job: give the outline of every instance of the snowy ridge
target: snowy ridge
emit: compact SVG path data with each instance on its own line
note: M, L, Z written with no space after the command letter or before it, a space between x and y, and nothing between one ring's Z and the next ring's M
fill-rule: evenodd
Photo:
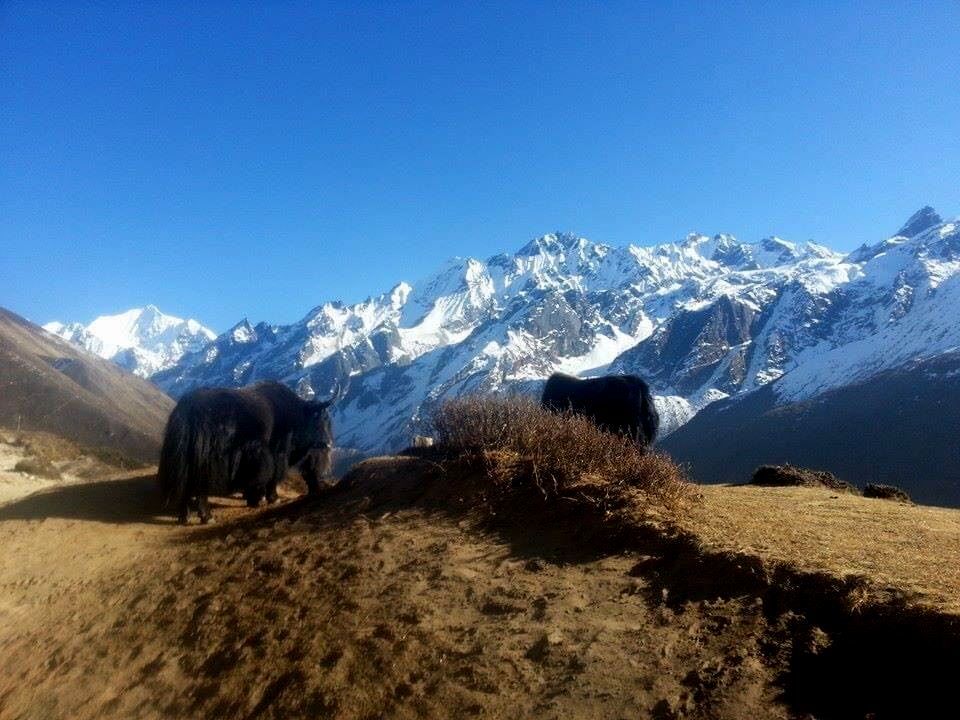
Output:
M896 236L871 248L861 268L862 275L846 289L849 297L859 299L858 306L838 323L832 334L804 351L797 359L797 367L775 386L777 396L784 402L812 397L830 389L868 378L880 371L956 350L960 345L960 329L956 320L960 315L960 234L955 223L941 223L926 227L911 238ZM918 227L918 212L904 227Z
M338 443L371 452L401 448L442 398L473 392L537 392L543 380L554 370L583 375L611 372L634 372L647 378L656 393L667 434L716 399L750 392L771 382L784 401L805 397L918 357L960 346L960 326L950 320L960 311L960 241L956 227L926 207L909 219L894 237L844 256L814 243L794 243L774 236L746 244L729 235L690 235L679 242L652 246L614 247L565 233L547 234L528 243L514 254L449 260L430 276L352 305L326 302L289 326L242 323L152 378L175 397L199 385L240 385L271 377L324 396L338 386L349 389L336 408Z
M159 371L173 366L185 353L199 350L216 337L215 333L194 320L186 320L163 313L152 304L142 308L135 308L119 314L99 317L89 324L52 322L42 326L45 330L103 358L112 360L140 377L148 377Z

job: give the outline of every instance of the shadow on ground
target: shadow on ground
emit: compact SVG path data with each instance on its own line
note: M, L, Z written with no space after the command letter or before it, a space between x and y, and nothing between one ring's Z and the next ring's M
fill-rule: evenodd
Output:
M0 522L8 520L40 520L50 518L59 518L111 523L173 524L173 517L158 514L162 502L156 484L156 476L151 473L119 479L63 486L53 489L42 491L0 507Z

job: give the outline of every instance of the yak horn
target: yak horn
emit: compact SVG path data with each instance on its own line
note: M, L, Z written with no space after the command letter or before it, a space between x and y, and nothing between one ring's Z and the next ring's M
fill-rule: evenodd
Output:
M335 389L329 398L321 403L325 406L329 406L334 404L340 400L345 396L349 389L350 384L349 379L345 388L342 383L338 379L335 385Z

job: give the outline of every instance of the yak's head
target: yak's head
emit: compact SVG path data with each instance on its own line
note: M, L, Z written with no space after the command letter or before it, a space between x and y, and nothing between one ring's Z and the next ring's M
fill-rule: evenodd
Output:
M321 401L319 402L306 402L305 407L305 414L304 421L299 428L294 441L297 446L305 450L330 450L333 446L333 438L332 425L329 411L330 401Z
M334 445L334 441L329 408L344 396L346 389L338 383L332 395L326 400L302 399L303 420L293 439L295 446L295 454L301 457L300 468L311 490L315 489L316 481L330 473L332 452Z
M308 491L312 494L319 492L321 479L330 474L332 461L333 437L329 408L331 401L325 402L307 402L305 410L305 421L301 426L294 440L303 453L302 458L299 463L299 469L308 487Z

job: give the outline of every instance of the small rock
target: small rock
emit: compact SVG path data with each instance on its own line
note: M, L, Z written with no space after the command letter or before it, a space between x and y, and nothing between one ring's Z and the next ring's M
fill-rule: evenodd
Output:
M524 566L527 571L534 572L540 572L546 569L546 565L542 559L538 558L531 558L526 562Z
M541 662L546 659L549 653L550 644L546 636L543 636L532 645L525 654L525 657L535 662Z

